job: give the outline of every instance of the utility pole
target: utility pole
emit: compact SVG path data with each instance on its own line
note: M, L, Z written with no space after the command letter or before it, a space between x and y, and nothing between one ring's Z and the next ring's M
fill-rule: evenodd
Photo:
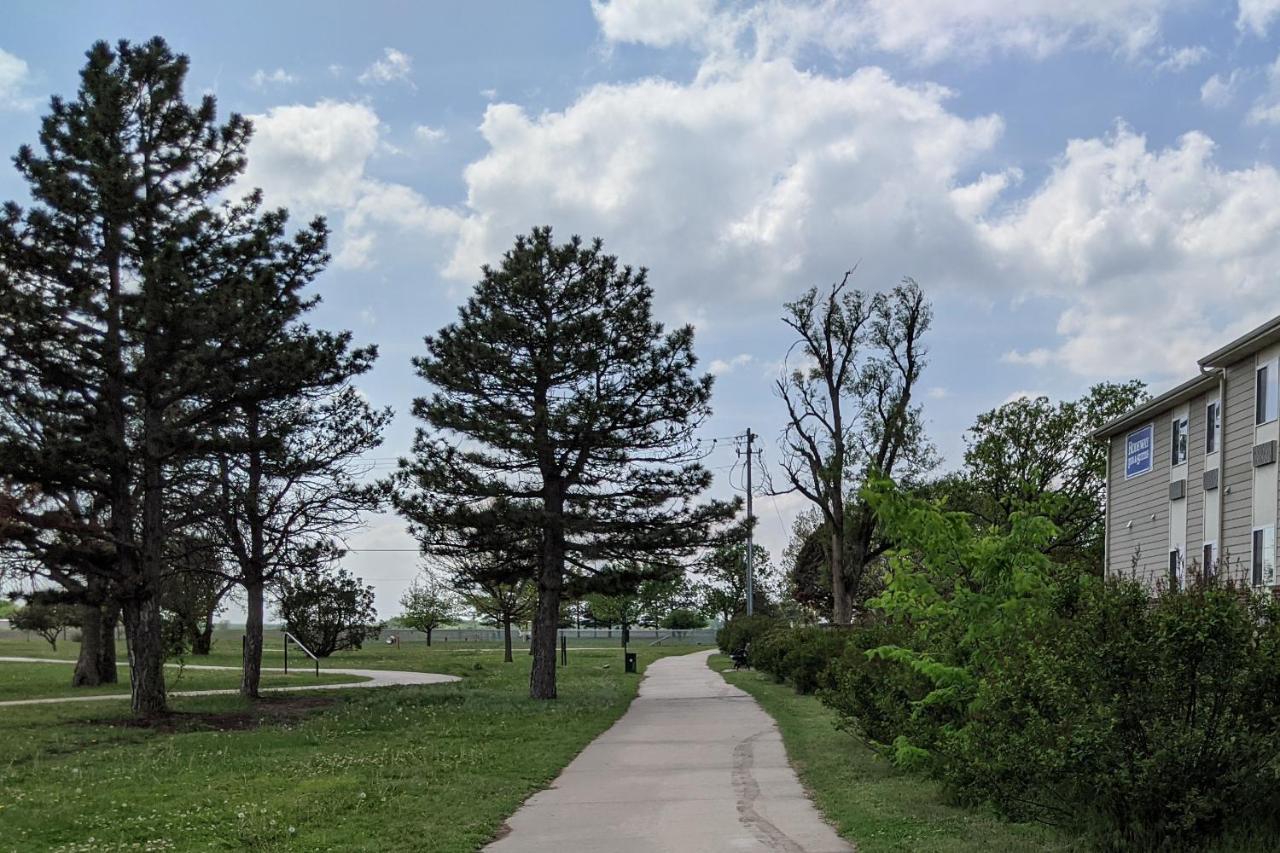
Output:
M748 616L753 615L753 549L752 480L753 451L752 446L755 436L749 426L746 431L746 490L747 526L746 577L746 611Z

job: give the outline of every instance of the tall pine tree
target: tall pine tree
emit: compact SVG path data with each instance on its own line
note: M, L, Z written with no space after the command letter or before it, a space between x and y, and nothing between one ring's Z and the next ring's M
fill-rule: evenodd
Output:
M251 125L236 114L220 125L212 96L188 105L182 93L189 62L157 38L140 45L97 43L89 52L75 100L53 99L40 133L40 151L24 146L14 160L35 202L28 212L8 203L0 220L0 474L16 486L36 489L40 497L29 506L12 506L4 519L6 534L55 580L61 571L98 579L102 595L120 603L128 640L134 713L153 714L166 710L159 594L172 535L192 518L173 518L174 476L227 444L223 428L236 408L238 390L251 380L252 354L296 315L297 292L323 257L324 233L320 224L285 241L283 211L261 214L257 195L231 205L217 200L242 171Z
M426 339L427 355L414 360L420 376L435 388L432 396L415 400L414 414L427 423L415 436L414 459L403 464L396 501L426 553L448 557L499 530L535 530L530 558L537 589L530 696L554 699L557 629L563 596L587 593L613 560L628 558L645 573L666 576L695 548L706 542L710 526L733 515L735 504L697 501L712 479L698 459L695 431L709 414L712 376L696 376L691 326L668 333L651 316L652 292L645 271L619 265L597 242L554 244L549 227L518 238L497 269L487 268L456 322Z

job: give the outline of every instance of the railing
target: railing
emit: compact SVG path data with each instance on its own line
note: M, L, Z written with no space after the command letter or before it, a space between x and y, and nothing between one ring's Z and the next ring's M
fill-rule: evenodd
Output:
M288 653L289 641L291 640L308 656L314 661L315 671L316 676L319 677L319 658L308 649L305 645L289 632L283 630L284 672L288 674Z

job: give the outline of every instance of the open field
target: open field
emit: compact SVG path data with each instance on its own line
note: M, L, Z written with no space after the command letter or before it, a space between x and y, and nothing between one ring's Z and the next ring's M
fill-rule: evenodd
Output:
M751 670L734 672L727 657L716 654L709 659L709 665L736 686L751 694L778 723L790 761L823 813L843 837L855 843L860 853L915 853L1014 853L1018 851L1075 851L1087 848L1043 826L1012 824L972 809L948 805L937 785L894 769L852 736L835 728L836 716L812 696L798 696L790 686L775 683L771 677Z
M461 683L306 694L249 704L234 696L174 698L172 718L144 728L130 724L122 702L5 708L0 721L0 851L215 850L294 851L472 851L498 831L504 818L623 713L637 689L638 677L624 674L619 648L570 651L570 666L561 669L559 701L543 704L526 698L529 656L520 653L512 665L472 649L374 647L333 656L328 665L438 672L463 676ZM239 644L223 641L201 663L235 663ZM0 655L32 655L38 647L10 637L0 641ZM642 667L660 656L693 649L633 646ZM60 642L57 657L75 657L76 646Z

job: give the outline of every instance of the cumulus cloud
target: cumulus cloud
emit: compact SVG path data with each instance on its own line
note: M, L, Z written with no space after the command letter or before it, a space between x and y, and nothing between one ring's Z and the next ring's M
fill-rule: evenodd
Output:
M1234 100L1241 77L1241 69L1233 69L1227 77L1216 73L1206 80L1200 91L1201 101L1207 106L1215 108L1223 108L1227 106Z
M259 68L251 77L251 83L255 88L264 89L273 86L289 85L297 82L297 77L281 68L277 68L273 71L269 72Z
M1123 126L1107 137L1071 141L1047 180L1006 214L977 223L995 262L1014 278L1028 283L1029 292L1063 303L1057 330L1063 341L1059 346L1017 357L1029 363L1052 362L1087 376L1167 375L1184 373L1212 342L1247 327L1274 312L1274 271L1280 262L1280 173L1269 164L1228 171L1214 162L1214 142L1202 133L1187 133L1172 147L1151 151L1144 137Z
M966 218L983 209L1012 178L1008 175L984 176L971 187L962 172L991 148L1003 128L997 116L958 117L945 108L950 92L938 86L901 85L875 67L835 79L800 71L788 61L749 62L729 73L700 77L688 85L653 78L625 85L596 85L563 111L532 116L514 104L491 104L479 129L490 150L465 170L469 211L447 273L469 281L481 263L494 261L515 235L540 222L554 223L560 233L598 234L622 260L644 260L661 290L690 301L730 291L775 304L779 295L827 278L880 246L895 245L897 257L950 258L950 265L935 266L924 260L909 270L868 259L864 273L892 282L908 271L923 279L950 276L950 268L972 266L965 254L976 245Z
M389 47L384 49L383 57L375 61L360 74L357 79L361 84L386 84L394 82L410 82L410 76L412 69L412 57L405 53L394 48Z
M657 47L663 47L697 38L711 22L716 0L612 0L608 2L592 0L592 8L606 39L617 42L635 42Z
M343 218L336 260L339 265L357 267L372 264L378 242L408 233L423 237L447 237L457 232L457 216L449 210L432 206L412 188L372 178L367 166L381 146L380 122L375 112L366 104L322 101L314 105L293 105L274 108L263 115L251 116L255 129L242 186L262 188L268 204L289 206L297 216L308 218L317 213L338 214Z
M1237 27L1241 32L1249 32L1260 37L1265 36L1272 22L1280 13L1280 0L1239 0L1238 4Z
M998 52L1042 58L1072 46L1102 49L1135 56L1159 43L1162 14L1178 0L987 0L959 3L948 0L851 0L773 0L748 7L731 3L718 7L706 0L693 3L645 3L640 0L593 0L593 8L604 35L609 41L643 43L659 48L683 41L713 52L734 52L746 43L758 58L787 55L813 44L840 55L870 49L909 56L913 61L929 63L957 57L981 58ZM1196 49L1174 52L1183 63L1193 59Z
M28 109L34 106L35 100L25 95L24 90L30 76L28 64L19 57L0 49L0 109Z

